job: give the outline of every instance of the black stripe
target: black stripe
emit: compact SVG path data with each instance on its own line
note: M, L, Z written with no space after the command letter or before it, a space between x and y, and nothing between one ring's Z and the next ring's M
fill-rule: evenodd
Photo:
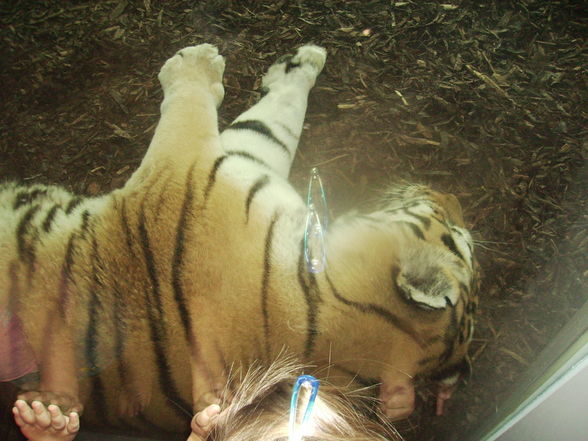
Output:
M261 292L261 307L262 311L265 341L266 357L270 360L270 339L269 316L268 307L267 309L268 297L269 280L271 269L271 251L274 228L279 215L275 213L272 218L266 235L265 242L264 253L263 270Z
M468 242L466 240L466 244L469 250L470 254L470 260L471 262L472 258L474 251L472 245Z
M108 407L106 404L105 396L106 396L103 382L100 376L95 375L90 379L92 393L91 394L91 398L93 406L96 410L96 414L100 416L101 421L106 422L108 417L107 416L107 411Z
M121 384L128 392L130 383L129 373L127 371L127 366L125 354L126 336L126 314L124 313L126 306L119 287L116 281L112 280L114 284L113 289L112 296L114 300L113 310L114 316L114 346L116 365Z
M58 210L62 207L56 203L47 213L47 214L42 224L42 228L45 233L49 233L54 219Z
M438 363L439 361L439 357L435 355L436 356L428 356L421 359L416 363L420 366L423 367L429 364L434 361L434 362Z
M24 215L18 225L16 236L18 247L19 259L31 266L34 264L35 258L35 252L34 247L30 240L27 240L27 236L33 218L40 207L38 204L28 209L28 210Z
M230 156L235 156L252 161L269 169L271 169L270 165L269 165L264 161L250 153L245 151L238 151L234 150L236 151L230 151L226 153Z
M229 126L226 130L248 130L256 132L265 137L269 139L273 142L278 145L290 156L291 154L286 144L276 137L270 128L264 123L258 120L246 120L235 122Z
M60 293L59 304L60 317L65 318L66 308L69 301L69 284L72 275L71 272L74 261L75 243L77 233L74 232L70 235L61 269Z
M300 66L300 63L298 62L287 61L289 62L286 64L285 71L286 74L290 72L289 71L295 68Z
M459 374L460 377L468 375L471 373L471 366L469 361L467 357L457 362L445 367L441 370L434 373L430 378L431 380L436 381L441 381Z
M161 301L161 291L159 279L157 273L153 252L150 245L146 224L146 218L143 206L139 216L139 230L140 242L142 249L148 274L151 284L151 295L146 292L147 300L147 309L151 340L153 344L157 364L159 373L159 380L160 388L167 398L173 402L177 403L185 408L189 408L188 404L181 398L174 381L171 376L171 370L164 349L167 345L163 327L164 321L163 307ZM174 408L177 413L181 413L178 408Z
M40 196L45 196L47 193L47 189L38 189L38 188L31 191L29 189L21 191L16 195L15 200L13 205L13 209L16 210L22 206L30 203Z
M81 219L80 234L80 238L84 239L85 238L88 231L90 216L89 210L85 210L82 212Z
M416 225L410 222L402 221L394 221L396 222L408 226L418 238L424 240L425 238L424 234L420 228Z
M209 173L207 185L204 191L204 199L205 203L206 203L210 195L212 188L216 182L216 176L220 167L224 162L226 160L231 157L237 157L248 160L252 161L269 169L272 169L267 163L260 159L247 152L243 151L230 151L226 154L216 159Z
M407 208L404 208L403 211L408 215L420 221L427 230L430 228L431 224L431 220L428 218L424 216L422 216L411 211Z
M467 334L467 330L469 327L469 320L463 315L460 320L459 327L459 329L457 341L459 345L461 345L466 342Z
M426 340L426 346L424 347L428 347L440 341L443 338L439 335L435 335L435 336L428 337Z
M275 62L274 65L280 64L283 63L287 63L291 61L291 60L294 56L294 54L283 54L285 55L281 55Z
M363 313L373 314L381 318L391 325L408 335L422 348L426 346L426 344L411 325L398 317L391 312L378 305L367 303L362 303L349 300L345 298L337 291L328 274L325 272L327 280L336 299L348 306L349 306Z
M465 342L465 336L466 338L465 332L467 332L466 323L469 323L469 316L465 312L467 305L467 301L464 297L460 297L458 303L462 303L461 313L458 326L456 330L458 344L461 344Z
M310 359L313 353L318 333L317 321L318 315L318 304L321 300L316 281L315 275L307 270L305 260L304 240L301 240L300 252L298 262L298 281L303 291L307 307L307 334L304 355L305 359ZM309 277L309 281L305 280L305 276Z
M126 211L126 200L122 198L122 202L120 212L120 221L123 233L127 247L128 251L133 255L133 235L130 228L128 218Z
M250 206L255 195L264 187L268 185L270 180L268 175L264 175L256 181L252 186L249 191L245 204L246 214L246 223L248 223L249 217Z
M76 197L72 198L66 207L65 212L67 215L71 214L76 207L83 201L83 199L79 197Z
M477 307L476 302L468 299L467 301L466 299L466 305L465 309L467 314L472 315L474 315L476 312ZM466 293L468 292L466 287Z
M98 247L95 236L92 239L91 265L92 269L92 285L89 293L90 297L88 305L88 325L86 330L85 345L86 367L92 373L96 372L98 365L97 341L98 333L97 327L100 302L97 291L102 289L102 285L100 279L98 264Z
M98 332L98 324L102 321L100 317L101 307L99 293L103 290L103 286L100 277L103 271L101 267L98 251L98 245L95 237L92 233L92 274L93 278L90 290L90 298L88 306L88 325L86 330L85 343L85 348L86 368L91 376L93 405L102 419L107 419L107 414L108 408L106 404L105 389L101 377L97 374L99 373L98 344L99 337Z
M189 170L185 186L185 195L176 230L176 240L171 270L172 284L174 295L184 330L185 337L189 344L193 355L196 350L196 344L195 337L192 332L192 327L191 318L187 306L186 296L184 292L182 284L183 268L183 263L185 251L185 240L188 216L190 215L194 197L194 192L193 173L196 163L193 163Z
M463 261L465 261L464 257L463 256L459 251L451 235L447 234L443 234L441 237L442 242L445 244L450 251Z
M228 157L227 155L223 155L216 159L209 173L207 185L204 191L204 198L205 204L208 199L211 190L216 181L216 175L219 169L222 164Z
M431 218L435 220L441 224L446 224L446 221L441 217L433 215L431 215Z
M414 199L409 201L406 201L403 206L403 208L412 208L420 205L429 203L430 201L426 200L428 199L419 198L418 199Z
M126 314L121 313L126 310L128 305L123 300L122 294L116 284L114 288L115 306L115 319L118 324L115 335L116 341L116 351L119 356L118 358L117 369L123 387L128 395L132 395L136 392L130 389L132 385L129 370L129 363L125 354L126 338ZM127 249L130 255L134 255L132 243L133 239L128 220L126 209L126 199L121 199L120 214L120 221L122 232L124 236Z
M160 185L161 191L158 198L154 209L157 214L157 219L160 219L161 216L167 216L170 210L165 208L164 204L166 200L169 200L169 193L168 188L171 181L175 181L175 176L167 176L164 182Z
M443 363L450 359L454 351L456 340L459 330L458 326L457 311L457 305L453 306L448 298L446 297L447 308L450 309L450 322L448 327L445 332L444 337L445 350L443 352L440 357L440 362Z
M14 210L16 210L23 205L27 204L29 201L29 194L28 190L24 190L19 192L18 192L14 200L13 207Z
M82 213L82 222L79 230L71 234L67 244L63 262L61 268L60 294L58 307L62 318L64 318L66 313L66 308L69 301L69 286L72 276L72 268L74 263L75 245L75 241L85 236L88 229L90 217L90 214L87 210Z

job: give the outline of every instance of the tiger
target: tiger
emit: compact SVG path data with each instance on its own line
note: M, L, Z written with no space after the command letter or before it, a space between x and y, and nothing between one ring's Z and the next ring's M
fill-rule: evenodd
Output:
M322 272L309 272L305 264L305 228L309 205L287 179L302 131L309 93L326 61L326 49L309 43L276 61L262 78L264 96L219 133L217 110L224 96L224 59L213 45L205 44L181 49L163 65L158 76L164 93L158 125L141 163L123 187L94 197L77 196L57 186L8 182L0 185L0 304L18 316L42 374L58 362L73 364L74 392L85 406L84 420L141 430L182 431L193 413L216 401L230 371L256 363L269 364L284 350L303 363L315 365L317 375L334 385L355 385L373 390L385 415L394 421L411 415L415 405L415 378L431 378L438 382L438 414L468 366L467 350L472 339L477 301L478 270L471 233L466 229L460 204L454 195L439 192L421 184L405 184L387 189L371 212L355 211L330 220L324 236L326 266Z

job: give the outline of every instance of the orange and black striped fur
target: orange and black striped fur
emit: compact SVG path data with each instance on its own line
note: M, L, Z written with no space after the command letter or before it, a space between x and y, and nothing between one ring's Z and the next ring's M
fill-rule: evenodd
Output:
M351 214L332 221L326 236L327 269L317 275L306 271L302 249L307 206L287 180L302 128L308 94L325 62L325 49L309 45L271 66L262 83L269 93L219 135L216 110L223 97L222 74L225 63L212 45L185 48L165 63L159 76L164 92L160 121L145 157L124 188L97 198L82 198L53 186L4 184L0 188L0 300L20 317L35 353L42 354L49 329L60 323L74 342L86 417L117 425L139 411L142 423L179 431L186 428L183 409L202 408L224 385L230 366L246 366L256 360L268 363L283 349L305 362L315 363L335 383L378 384L384 412L394 419L408 415L414 403L413 377L440 375L452 386L465 359L472 332L476 300L474 290L476 276L471 237L464 225L458 200L421 186L407 186L387 193L379 208L369 214Z

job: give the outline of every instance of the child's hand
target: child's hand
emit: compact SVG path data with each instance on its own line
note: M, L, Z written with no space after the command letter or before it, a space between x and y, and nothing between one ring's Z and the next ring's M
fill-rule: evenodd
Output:
M205 439L214 426L216 420L221 412L220 406L216 404L211 404L192 418L191 427L192 432L187 441L201 441Z
M57 393L33 390L29 390L19 393L17 399L31 403L37 401L50 405L52 404L58 406L64 413L75 412L82 415L83 410L83 406L78 399L70 395L63 393Z
M40 401L33 401L30 407L24 400L17 400L13 408L13 412L16 422L24 436L31 441L72 441L79 430L79 417L76 412L72 412L68 415L64 415L57 405L51 404L46 408Z

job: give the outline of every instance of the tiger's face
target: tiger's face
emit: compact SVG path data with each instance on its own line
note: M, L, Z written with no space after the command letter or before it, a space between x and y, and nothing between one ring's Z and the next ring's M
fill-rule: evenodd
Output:
M375 213L345 217L333 224L329 239L329 272L332 276L332 287L335 297L358 312L355 320L364 320L370 315L369 336L361 326L360 331L346 330L350 338L350 345L361 349L362 361L348 362L344 368L356 374L368 384L379 383L381 398L386 415L398 420L409 415L414 407L413 379L420 376L432 377L453 386L466 365L467 350L473 334L473 317L477 302L475 288L477 265L474 258L472 236L465 227L460 205L455 196L436 192L424 186L407 186L387 192ZM361 342L377 342L368 346Z

